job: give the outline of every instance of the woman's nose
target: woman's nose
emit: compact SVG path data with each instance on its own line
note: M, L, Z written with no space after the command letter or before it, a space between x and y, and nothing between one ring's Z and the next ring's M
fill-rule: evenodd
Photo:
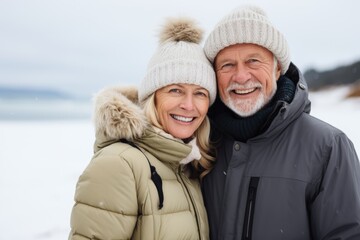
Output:
M181 108L189 111L194 109L194 96L191 94L186 94L181 100L180 106Z

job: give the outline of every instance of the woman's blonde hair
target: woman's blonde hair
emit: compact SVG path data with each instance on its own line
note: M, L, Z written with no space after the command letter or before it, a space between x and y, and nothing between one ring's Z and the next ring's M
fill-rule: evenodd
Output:
M197 140L197 144L200 150L201 155L201 159L198 161L192 161L193 166L197 172L201 179L210 171L213 166L215 159L213 155L214 151L209 141L210 137L210 122L207 115L204 120L200 125L198 129L194 132L194 136L195 136ZM143 101L142 106L144 110L145 116L147 117L151 124L160 129L164 129L159 122L158 114L156 108L155 97L155 93L152 93L148 98Z

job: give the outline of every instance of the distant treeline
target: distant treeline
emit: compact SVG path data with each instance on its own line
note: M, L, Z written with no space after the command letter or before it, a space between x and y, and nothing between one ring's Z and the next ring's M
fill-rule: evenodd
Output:
M360 61L355 62L355 63L345 66L338 67L332 70L322 71L322 72L312 69L305 71L304 75L306 80L308 84L309 89L314 91L319 90L326 87L342 85L346 85L356 83L360 83Z

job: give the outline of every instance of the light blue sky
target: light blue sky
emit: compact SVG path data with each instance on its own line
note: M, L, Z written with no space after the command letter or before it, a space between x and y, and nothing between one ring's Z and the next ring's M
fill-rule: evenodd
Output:
M157 45L157 31L165 18L171 16L187 16L195 18L204 29L206 37L214 25L226 14L234 8L244 3L254 3L264 8L271 20L286 36L291 49L292 60L300 69L304 70L312 66L321 70L325 70L339 65L351 63L356 60L360 60L360 31L359 27L360 19L358 12L360 8L360 2L355 0L303 0L299 1L277 0L255 0L251 1L229 0L154 0L148 1L96 0L0 0L0 86L25 86L51 88L82 95L89 95L106 86L115 85L137 85L144 75L147 63Z

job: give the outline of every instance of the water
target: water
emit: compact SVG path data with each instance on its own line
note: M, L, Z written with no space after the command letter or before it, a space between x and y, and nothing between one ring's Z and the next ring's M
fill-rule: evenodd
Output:
M92 106L91 101L87 100L40 100L36 98L32 99L8 100L0 99L0 120L39 120L62 119L85 119L91 117L92 110Z

